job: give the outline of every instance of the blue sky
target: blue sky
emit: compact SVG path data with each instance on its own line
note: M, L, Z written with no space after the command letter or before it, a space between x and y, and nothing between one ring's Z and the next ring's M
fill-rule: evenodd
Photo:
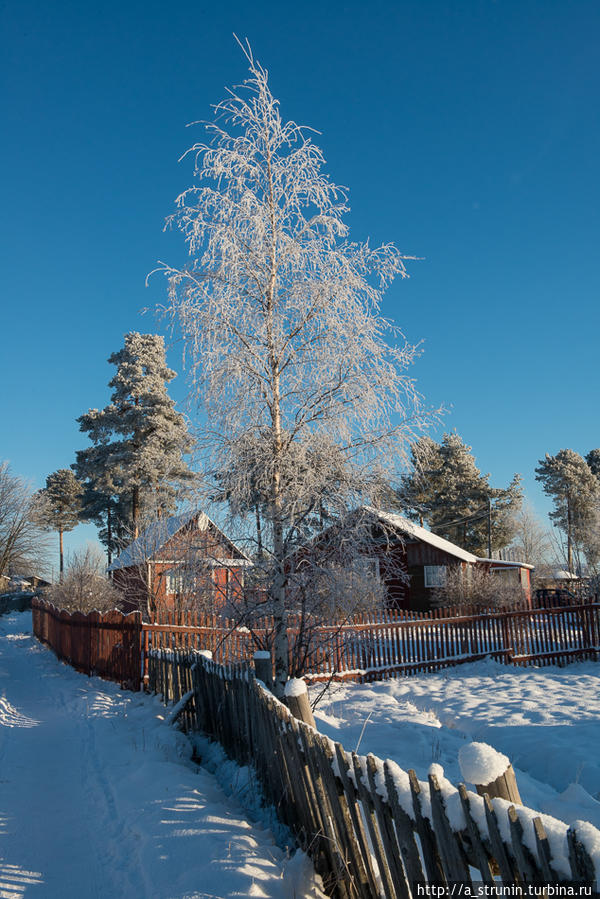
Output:
M270 70L273 93L281 100L284 116L317 129L331 179L349 187L353 238L394 242L402 251L425 258L410 267L411 279L390 288L382 311L397 322L411 341L424 340L424 352L413 372L428 401L448 407L442 429L458 429L495 485L505 486L515 471L522 472L527 494L541 513L549 508L533 477L538 458L566 446L583 453L598 445L598 242L600 221L598 63L600 8L596 2L543 0L446 2L302 3L105 2L101 3L7 1L1 7L3 140L2 228L2 376L0 457L9 459L15 471L41 487L48 473L69 465L85 442L74 419L108 401L109 355L121 346L124 332L165 330L153 313L140 314L164 300L164 282L156 277L147 289L144 279L159 259L180 263L186 251L178 235L161 230L177 194L192 181L190 161L176 162L200 131L184 128L188 122L208 117L227 86L245 78L245 61L231 34L249 38L257 58ZM178 346L168 356L179 376L170 393L181 402L187 392ZM68 541L72 547L92 533L79 527Z

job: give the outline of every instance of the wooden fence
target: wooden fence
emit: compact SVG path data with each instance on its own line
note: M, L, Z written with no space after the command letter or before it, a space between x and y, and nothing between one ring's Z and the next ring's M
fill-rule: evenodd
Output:
M33 632L37 638L51 647L59 658L66 661L79 671L89 675L96 675L115 681L132 690L140 690L141 671L141 639L142 627L141 614L136 612L125 615L115 610L107 613L92 612L86 615L76 612L71 614L37 598L32 601Z
M311 856L329 894L346 899L417 897L419 884L466 885L479 881L491 888L500 881L504 886L573 883L590 885L597 876L587 848L600 838L600 832L590 825L568 826L518 805L470 792L462 783L456 788L440 775L430 774L427 782L420 781L413 770L404 771L392 761L351 753L297 719L254 678L248 666L219 666L193 651L151 650L149 658L149 685L166 703L179 703L171 718L180 717L186 730L200 730L221 743L230 757L242 765L253 765L267 803L273 805L300 845ZM470 895L462 888L457 895Z
M560 664L575 660L597 659L600 651L600 604L596 599L571 605L532 609L528 607L473 614L460 609L441 609L431 613L385 612L370 621L358 617L348 624L313 627L307 648L301 653L296 644L305 637L297 621L291 620L288 630L291 668L296 675L315 681L332 678L369 681L422 671L428 671L489 657L501 662L518 666ZM143 625L145 658L152 648L191 649L210 649L216 661L225 664L249 661L256 648L269 648L274 626L272 619L261 619L250 628L237 626L235 621L187 612L180 615L166 614Z
M424 671L429 671L490 657L504 663L520 666L558 664L584 659L597 659L600 652L600 603L595 601L538 609L525 608L469 614L459 609L442 609L433 613L385 612L372 619L357 618L347 624L324 626L289 619L290 671L311 681L338 680L372 681ZM142 623L140 613L70 614L35 598L32 603L35 634L77 669L137 687L141 677L148 675L148 660L151 649L209 649L218 663L229 664L249 661L257 648L270 649L274 626L273 620L264 618L254 622L251 629L214 615L171 614Z
M31 609L32 599L33 598L31 593L20 592L14 595L8 594L0 595L0 616L14 612L19 612Z

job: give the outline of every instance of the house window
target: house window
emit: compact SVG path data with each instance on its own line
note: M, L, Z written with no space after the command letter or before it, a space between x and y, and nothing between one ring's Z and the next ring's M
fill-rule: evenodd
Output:
M165 574L165 586L167 594L181 594L183 587L182 573L171 570Z
M426 588L433 588L444 587L446 580L446 566L434 565L426 565L424 568L424 584Z

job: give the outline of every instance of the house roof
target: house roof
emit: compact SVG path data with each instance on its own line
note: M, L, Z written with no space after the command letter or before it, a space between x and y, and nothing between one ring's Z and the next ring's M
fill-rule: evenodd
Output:
M491 567L502 568L524 568L530 570L534 570L535 566L528 563L519 561L498 559L492 558L493 559L479 557L479 561L490 563Z
M365 507L365 511L372 515L384 524L407 536L428 544L463 561L474 563L480 561L478 557L445 539L418 525L401 515L387 512L370 507Z
M535 566L524 562L514 561L509 561L479 557L469 552L447 540L418 525L401 515L382 511L371 507L365 507L366 510L387 525L392 527L405 535L426 543L446 553L462 560L473 563L480 562L489 563L495 567L518 568L525 568L533 571Z
M108 572L143 564L154 558L170 539L195 518L198 518L198 530L207 530L210 526L219 533L240 555L246 562L251 561L248 556L231 541L205 513L192 510L179 515L155 521L128 546L121 553L108 568Z

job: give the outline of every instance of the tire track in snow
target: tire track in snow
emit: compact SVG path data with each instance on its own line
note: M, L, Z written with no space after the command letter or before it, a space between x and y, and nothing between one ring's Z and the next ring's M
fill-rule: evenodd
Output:
M115 792L104 772L109 760L100 758L97 746L95 723L96 719L91 716L88 706L82 743L83 761L83 785L91 788L91 801L96 813L101 815L101 822L96 818L95 825L103 831L104 839L98 846L101 866L104 873L108 872L113 885L108 894L112 897L148 896L152 895L152 890L139 856L138 847L130 832L126 821L119 813L118 804ZM104 895L108 895L104 884Z

